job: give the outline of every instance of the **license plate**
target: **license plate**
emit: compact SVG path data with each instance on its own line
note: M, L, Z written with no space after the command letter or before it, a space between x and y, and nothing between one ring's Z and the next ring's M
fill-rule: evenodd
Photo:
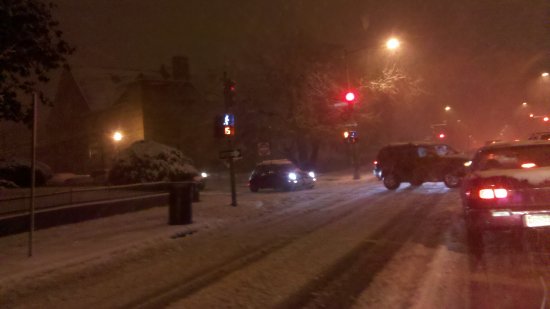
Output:
M525 215L523 216L523 220L524 226L529 227L539 227L550 226L550 215L548 214L536 214L532 215Z

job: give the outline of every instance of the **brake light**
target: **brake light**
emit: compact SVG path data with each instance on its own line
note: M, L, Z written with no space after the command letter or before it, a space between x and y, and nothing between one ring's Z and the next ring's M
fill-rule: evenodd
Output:
M373 164L376 165L378 164L378 161L375 160L374 162L373 160Z
M487 188L485 189L480 189L478 194L481 199L502 199L507 197L509 192L505 189L501 188Z

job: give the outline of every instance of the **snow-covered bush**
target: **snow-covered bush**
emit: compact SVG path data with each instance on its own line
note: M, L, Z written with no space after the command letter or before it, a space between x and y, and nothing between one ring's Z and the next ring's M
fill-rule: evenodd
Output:
M109 173L109 182L113 184L122 184L139 183L161 181L179 181L192 180L198 173L197 169L193 166L192 160L187 157L179 150L162 144L151 141L139 141L132 144L130 147L123 150L115 157L112 168Z
M30 160L22 159L17 159L0 159L0 179L15 183L18 187L29 187L31 183L31 164ZM43 186L53 175L51 168L46 164L36 161L35 182L36 186Z

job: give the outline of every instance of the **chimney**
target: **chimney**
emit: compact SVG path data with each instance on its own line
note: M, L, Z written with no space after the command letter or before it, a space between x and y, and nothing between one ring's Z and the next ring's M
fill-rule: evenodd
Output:
M188 81L190 80L189 71L189 66L187 57L181 56L174 56L172 59L172 73L173 79L178 80Z

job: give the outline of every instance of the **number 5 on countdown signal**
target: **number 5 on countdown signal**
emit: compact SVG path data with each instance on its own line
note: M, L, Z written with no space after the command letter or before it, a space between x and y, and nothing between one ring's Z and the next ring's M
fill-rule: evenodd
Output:
M234 128L231 126L224 126L224 135L229 136L233 136L234 134Z

